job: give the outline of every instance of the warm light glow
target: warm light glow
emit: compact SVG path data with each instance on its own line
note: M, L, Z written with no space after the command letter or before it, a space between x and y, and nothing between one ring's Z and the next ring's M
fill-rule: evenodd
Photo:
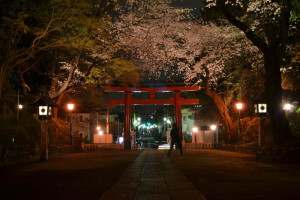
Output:
M165 116L163 120L166 121L167 119Z
M72 111L74 108L74 104L67 104L68 110Z
M197 126L196 128L195 126L192 130L193 132L197 132L198 130Z
M123 143L123 139L124 141L123 137L119 137L119 144Z
M97 128L97 131L100 131L100 126L97 126L96 130Z
M292 105L288 103L287 102L284 106L284 110L291 110L292 109Z
M21 111L23 107L23 105L21 104L19 104L18 107Z
M237 103L236 106L237 109L240 110L243 108L243 104L241 103Z
M141 121L141 118L139 117L136 119L139 121Z
M103 134L103 131L100 131L98 132L100 136L101 135Z
M170 149L170 144L162 144L158 146L158 149Z
M217 126L215 125L211 125L210 127L212 131L216 130Z

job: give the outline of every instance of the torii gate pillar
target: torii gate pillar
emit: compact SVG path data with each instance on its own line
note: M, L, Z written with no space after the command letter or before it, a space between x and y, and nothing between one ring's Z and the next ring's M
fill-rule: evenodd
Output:
M131 115L130 117L131 111L131 91L125 91L125 113L124 130L124 149L126 150L130 150L131 148L131 141L130 137L131 129L130 131L131 125Z
M179 129L179 134L182 141L182 121L181 106L180 95L180 91L174 91L175 103L175 109L174 107L175 113L175 121Z

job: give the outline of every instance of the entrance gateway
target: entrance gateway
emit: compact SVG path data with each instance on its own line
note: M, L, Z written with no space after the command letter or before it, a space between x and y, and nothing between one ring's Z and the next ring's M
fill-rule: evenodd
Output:
M200 86L185 86L181 87L124 87L104 87L105 92L124 92L126 97L119 100L108 100L105 102L109 105L125 105L124 128L124 149L131 149L130 132L131 134L131 116L130 118L131 110L131 105L174 105L175 112L175 121L178 126L180 131L180 136L182 140L182 122L181 105L195 105L199 104L199 99L185 99L184 97L180 97L180 92L185 91L196 91L200 90ZM136 99L131 96L133 92L150 92L150 99ZM170 97L169 99L156 99L156 92L174 92L174 97Z

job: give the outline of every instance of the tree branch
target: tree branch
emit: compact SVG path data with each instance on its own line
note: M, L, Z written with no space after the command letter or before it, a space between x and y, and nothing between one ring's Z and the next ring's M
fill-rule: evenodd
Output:
M76 58L74 62L74 64L70 71L69 70L69 74L67 80L65 81L63 85L60 89L60 90L54 93L52 93L50 92L49 96L52 100L53 99L57 97L63 93L68 87L72 79L72 77L76 68L77 67L81 56L83 51L83 49L81 49Z
M250 28L250 27L246 25L247 24L239 20L234 16L230 13L230 11L226 8L225 1L226 0L216 0L216 4L219 10L221 11L228 21L238 28L243 31L248 39L252 41L254 45L258 47L262 52L266 52L268 50L268 46L264 40L264 39L255 34Z

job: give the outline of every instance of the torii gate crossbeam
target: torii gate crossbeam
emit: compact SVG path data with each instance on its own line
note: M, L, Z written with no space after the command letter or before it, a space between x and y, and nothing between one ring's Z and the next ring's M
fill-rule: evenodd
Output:
M199 99L186 99L180 96L180 91L195 91L200 90L200 86L188 86L184 87L148 87L150 88L144 87L139 88L137 87L104 87L105 92L124 92L126 97L119 100L107 100L107 105L125 105L124 128L124 149L131 149L130 132L130 128L131 120L130 116L131 110L131 105L174 105L175 113L175 121L178 126L180 131L180 136L182 140L182 124L181 105L195 105L199 104ZM131 97L132 92L150 92L150 99L136 99ZM173 92L175 96L168 99L156 99L156 92Z

